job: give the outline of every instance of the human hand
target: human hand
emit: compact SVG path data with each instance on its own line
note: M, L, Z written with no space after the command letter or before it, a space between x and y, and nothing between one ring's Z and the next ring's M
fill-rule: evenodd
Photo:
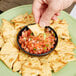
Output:
M59 15L59 12L64 9L70 6L75 0L34 0L33 5L33 12L35 19L36 23L39 23L41 27L48 26L50 23L50 19L56 20L58 15Z

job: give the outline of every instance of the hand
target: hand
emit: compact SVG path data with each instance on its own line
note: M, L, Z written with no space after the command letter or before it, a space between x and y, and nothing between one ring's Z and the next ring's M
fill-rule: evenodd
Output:
M56 20L58 15L61 14L59 12L64 9L70 6L75 0L34 0L33 5L33 12L35 19L36 23L39 23L41 27L48 26L50 23L50 19Z

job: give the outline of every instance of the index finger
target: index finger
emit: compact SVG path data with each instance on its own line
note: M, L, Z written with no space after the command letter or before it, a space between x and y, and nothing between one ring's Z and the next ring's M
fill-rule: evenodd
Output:
M40 22L39 21L40 15L40 9L42 4L41 0L34 0L33 4L32 9L36 23Z

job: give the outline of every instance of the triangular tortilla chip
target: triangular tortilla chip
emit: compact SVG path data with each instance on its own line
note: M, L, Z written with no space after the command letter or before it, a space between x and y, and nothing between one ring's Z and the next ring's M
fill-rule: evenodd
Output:
M42 67L42 76L52 76L51 69L52 68L48 65L50 64L43 64Z
M56 72L63 68L66 64L58 60L54 61L51 62L51 67L54 71L55 72Z
M29 55L24 52L25 51L20 50L19 55L19 60L22 61L28 60Z
M44 28L42 28L37 24L33 24L35 25L30 25L28 26L30 30L34 33L35 36L39 35L40 33L44 33Z
M5 43L0 52L0 54L6 54L4 55L9 54L18 54L18 52L19 50L15 47L13 45L9 40L7 43Z
M75 45L69 40L64 40L59 38L58 40L58 44L56 48L54 49L57 51L67 52L68 53L73 51L74 48L75 50Z
M4 42L2 36L0 34L0 48L3 46Z
M31 66L27 67L25 66L27 65L23 65L22 68L21 72L22 70L22 76L38 76L38 75L42 76L42 71L38 69L32 68L29 67ZM35 66L36 66L36 65L35 64Z
M15 72L20 71L21 67L21 65L20 60L19 62L18 60L14 62L13 67L13 71Z
M2 23L3 21L2 26L2 31L4 40L6 41L12 37L15 37L17 31L15 30L13 24L12 24L8 21L4 19L2 19Z
M12 68L13 64L17 58L18 55L16 54L10 54L6 55L8 54L4 55L2 54L1 56L0 54L0 59L10 68Z
M0 52L0 59L10 68L12 68L12 66L15 60L17 59L19 50L15 47L13 45L11 42L6 42L8 43L5 43Z
M28 60L23 64L27 67L29 67L33 69L39 69L40 71L41 67L40 62L38 58L36 57L32 57L34 58L29 57Z
M28 15L28 13L23 14L25 15L20 15L12 19L11 22L18 23L25 23L26 21L25 20Z

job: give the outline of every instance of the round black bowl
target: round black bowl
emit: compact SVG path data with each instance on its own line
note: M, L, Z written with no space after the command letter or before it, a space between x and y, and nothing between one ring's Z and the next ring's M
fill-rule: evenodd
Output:
M46 28L44 29L49 28L49 31L53 30L52 31L54 32L56 40L55 41L54 48L53 48L49 51L45 53L39 54L32 54L29 52L28 52L22 48L20 43L19 42L19 36L21 36L23 31L25 30L25 31L29 30L28 26L34 25L35 23L31 24L30 24L26 26L20 30L17 36L17 42L21 50L30 55L37 56L42 56L46 55L50 53L56 48L58 41L58 37L54 29L48 26L44 27Z

